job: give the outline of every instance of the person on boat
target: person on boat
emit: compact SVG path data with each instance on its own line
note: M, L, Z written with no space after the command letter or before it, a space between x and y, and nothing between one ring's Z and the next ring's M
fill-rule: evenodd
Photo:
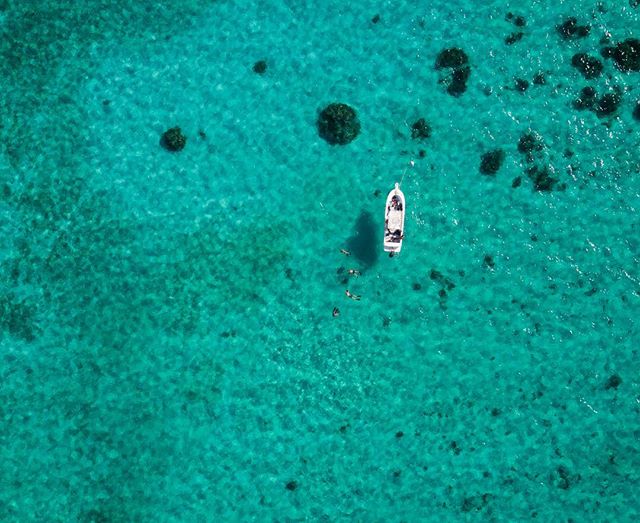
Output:
M346 296L353 300L358 301L361 299L361 296L351 293L348 289L345 292Z
M359 276L361 275L360 271L356 269L349 269L348 272L349 275L358 277Z

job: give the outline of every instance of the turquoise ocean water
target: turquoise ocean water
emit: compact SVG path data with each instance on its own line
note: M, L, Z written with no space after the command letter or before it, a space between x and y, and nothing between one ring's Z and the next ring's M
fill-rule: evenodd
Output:
M0 0L0 521L102 522L313 521L637 521L640 516L639 234L640 180L640 123L632 115L640 96L638 72L621 72L600 48L640 35L640 9L633 0L388 2L173 0ZM402 175L408 210L403 253L390 260L382 251L384 197ZM362 130L352 143L334 147L318 136L318 111L335 101L356 109ZM440 50L462 47L472 68L464 94L449 96L434 65ZM573 107L584 86L621 96L618 109L609 116ZM587 81L570 63L580 51L600 59L603 74ZM161 133L176 125L188 137L184 150L174 154L160 147ZM563 40L555 28L570 16L591 27L588 37ZM482 154L502 148L505 162L494 176L479 173ZM525 171L533 164L558 180L552 191L538 191ZM517 149L520 138L534 132L543 146L529 158ZM413 140L410 126L421 117L430 124L430 138ZM264 75L252 71L258 60L267 61ZM514 88L517 77L530 83L525 92ZM357 303L344 296L346 288L363 297ZM520 31L521 39L508 46L504 38ZM532 82L542 72L546 83Z

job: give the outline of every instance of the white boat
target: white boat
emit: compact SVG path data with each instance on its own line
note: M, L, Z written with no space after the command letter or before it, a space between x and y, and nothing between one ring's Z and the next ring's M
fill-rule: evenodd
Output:
M399 187L399 183L395 183L395 188L389 192L386 201L385 218L384 251L396 254L400 252L402 247L402 242L404 238L405 204L405 196Z

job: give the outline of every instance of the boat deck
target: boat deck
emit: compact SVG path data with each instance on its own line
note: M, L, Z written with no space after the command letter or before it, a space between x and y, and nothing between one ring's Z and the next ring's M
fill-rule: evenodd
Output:
M388 218L386 226L385 235L385 241L399 242L402 231L402 221L403 215L402 211L391 209L388 214ZM395 234L397 230L400 234Z

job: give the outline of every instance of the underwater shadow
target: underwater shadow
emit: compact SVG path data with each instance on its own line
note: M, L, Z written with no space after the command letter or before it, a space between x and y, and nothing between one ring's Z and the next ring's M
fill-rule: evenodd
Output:
M378 233L378 228L370 212L366 211L362 211L357 220L355 226L355 232L347 241L347 247L356 258L363 264L364 268L370 267L377 262L379 254L379 246L380 240Z

